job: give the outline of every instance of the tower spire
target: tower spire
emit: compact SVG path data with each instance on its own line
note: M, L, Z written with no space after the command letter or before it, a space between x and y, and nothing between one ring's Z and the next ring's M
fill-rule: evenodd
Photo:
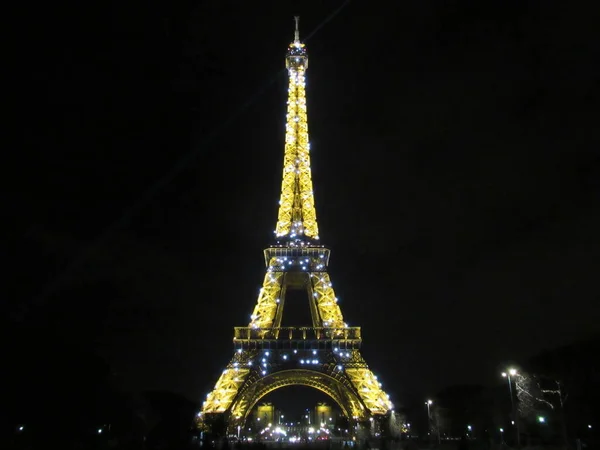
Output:
M295 22L295 36L294 43L298 43L300 42L299 35L299 16L295 16L294 18Z
M311 175L305 82L305 73L308 66L308 57L304 44L299 41L299 17L295 16L295 40L289 45L286 57L286 65L289 77L283 176L278 217L275 233L279 242L284 239L289 244L306 244L319 239Z

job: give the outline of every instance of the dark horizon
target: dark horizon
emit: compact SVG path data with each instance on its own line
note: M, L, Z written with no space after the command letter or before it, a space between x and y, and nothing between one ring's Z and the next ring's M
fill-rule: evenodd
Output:
M293 15L300 15L301 38L308 36L307 98L313 181L322 243L332 249L330 272L347 323L363 329L363 355L396 404L412 404L455 384L501 384L500 371L509 364L523 362L542 351L573 343L599 332L598 288L600 163L598 149L595 21L581 9L527 4L478 5L465 1L432 6L415 1L393 6L355 2L311 3L299 7L289 2L267 2L264 10L241 4L232 9L209 1L140 11L131 5L99 17L76 11L72 17L49 13L28 20L33 33L22 36L20 76L26 86L15 112L19 145L14 164L9 161L10 269L6 310L26 332L16 348L33 348L40 339L55 353L52 343L68 342L101 354L127 390L167 390L201 401L233 354L232 327L247 325L265 270L262 250L271 243L281 179L286 92L285 51L293 36Z

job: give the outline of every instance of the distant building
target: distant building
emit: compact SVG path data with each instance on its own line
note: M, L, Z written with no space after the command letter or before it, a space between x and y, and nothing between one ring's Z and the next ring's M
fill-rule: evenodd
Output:
M323 428L332 428L335 421L334 412L331 406L325 403L318 403L315 408L314 413L314 423L316 427Z
M271 403L263 403L255 408L254 415L255 421L259 423L265 427L269 424L277 423L276 419L278 415L275 409L275 406Z

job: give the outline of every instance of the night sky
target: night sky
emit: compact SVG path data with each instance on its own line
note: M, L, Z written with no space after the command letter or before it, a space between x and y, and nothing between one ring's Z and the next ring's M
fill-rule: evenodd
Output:
M419 400L456 383L495 383L503 365L585 337L599 328L600 191L598 14L581 3L445 1L212 1L88 5L75 2L66 13L49 3L21 13L25 25L19 36L15 145L5 148L10 185L4 208L10 217L7 311L30 330L28 340L71 340L103 355L127 390L161 389L181 393L193 400L203 399L231 357L233 326L247 326L265 271L262 249L271 243L279 199L287 86L284 55L293 37L293 15L298 14L309 54L307 89L314 189L322 242L332 249L330 272L347 323L363 329L363 355L397 405Z

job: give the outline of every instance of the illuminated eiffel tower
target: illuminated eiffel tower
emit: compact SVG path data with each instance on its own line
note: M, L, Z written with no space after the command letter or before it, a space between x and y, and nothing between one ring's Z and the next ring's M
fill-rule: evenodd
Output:
M207 397L198 416L199 425L206 424L218 416L225 418L231 431L244 424L251 410L260 399L276 389L292 385L303 385L318 389L332 398L351 421L362 422L392 411L393 406L377 378L368 367L360 353L361 341L360 327L348 327L345 323L327 271L330 250L320 244L311 176L305 88L305 74L308 64L308 56L304 45L299 41L298 20L296 16L295 40L289 46L286 58L289 81L284 163L280 204L275 232L276 242L264 251L267 271L248 327L234 327L234 356ZM287 291L304 290L307 294L313 326L281 327Z

